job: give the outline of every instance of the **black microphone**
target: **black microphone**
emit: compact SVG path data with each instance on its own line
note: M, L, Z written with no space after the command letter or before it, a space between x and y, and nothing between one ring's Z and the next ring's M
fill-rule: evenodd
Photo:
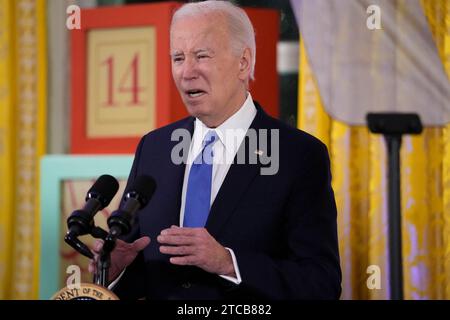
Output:
M86 202L82 209L74 211L67 220L68 232L72 237L76 237L80 235L84 235L90 233L93 223L93 219L96 213L109 205L119 188L119 184L113 176L109 175L101 175L87 193L85 200Z
M137 211L146 206L156 189L156 182L151 176L141 175L137 177L129 188L125 195L123 205L119 209L112 213L107 222L110 229L110 235L115 238L121 235L124 235L130 232L134 215Z

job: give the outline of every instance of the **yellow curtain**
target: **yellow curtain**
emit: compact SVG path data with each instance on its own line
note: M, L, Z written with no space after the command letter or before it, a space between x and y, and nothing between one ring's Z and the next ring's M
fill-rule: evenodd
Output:
M0 299L30 299L37 298L38 289L39 259L39 160L45 149L46 71L46 59L45 0L0 0L0 174Z
M14 142L11 138L13 121L12 102L14 99L12 89L13 76L12 63L13 56L11 51L12 35L10 31L12 6L10 1L0 0L0 175L1 179L0 186L0 300L7 298L6 292L10 285L11 266L10 265L12 250L12 209L13 201L12 197L13 185L13 160L11 156Z
M366 127L349 126L331 118L324 110L313 74L310 68L304 47L302 44L300 54L299 108L298 127L313 134L327 144L331 155L333 182L338 210L339 242L343 275L343 290L342 299L389 299L387 236L387 203L386 158L385 145L381 136L371 134ZM422 135L414 137L404 136L401 152L403 265L404 269L404 291L406 299L450 299L450 124L445 128L426 128ZM450 4L445 0L421 0L442 60L450 77ZM368 289L369 266L379 266L381 280L381 288Z

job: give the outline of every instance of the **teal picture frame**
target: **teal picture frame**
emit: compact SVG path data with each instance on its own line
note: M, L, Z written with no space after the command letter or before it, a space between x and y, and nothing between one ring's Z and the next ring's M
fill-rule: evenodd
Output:
M132 165L133 156L123 155L125 156L85 156L63 155L47 155L42 158L40 171L41 175L40 184L40 232L41 236L40 251L39 294L39 299L49 299L59 290L58 275L60 274L59 245L62 240L57 238L60 236L61 216L61 184L66 180L80 180L95 179L103 174L109 174L119 179L127 179Z

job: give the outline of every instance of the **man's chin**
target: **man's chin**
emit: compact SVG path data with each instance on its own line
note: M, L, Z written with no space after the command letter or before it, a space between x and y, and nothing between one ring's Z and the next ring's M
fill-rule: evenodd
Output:
M200 119L200 120L205 117L209 114L208 109L208 108L203 105L199 104L191 105L193 104L186 104L188 113L192 116Z

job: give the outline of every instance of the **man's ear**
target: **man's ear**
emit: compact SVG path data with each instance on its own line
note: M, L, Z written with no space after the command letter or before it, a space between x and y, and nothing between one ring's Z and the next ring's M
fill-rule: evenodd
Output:
M249 48L245 48L242 54L240 59L239 70L239 78L242 80L246 80L250 78L251 68L251 60L252 62L251 52Z

